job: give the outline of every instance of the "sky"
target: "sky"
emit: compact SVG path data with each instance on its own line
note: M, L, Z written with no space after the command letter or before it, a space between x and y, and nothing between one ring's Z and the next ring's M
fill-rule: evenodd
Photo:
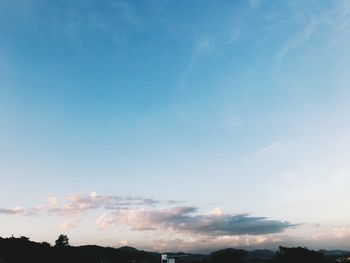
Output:
M126 245L153 251L176 251L208 253L220 248L233 247L249 249L264 248L276 249L279 245L350 249L350 205L349 201L350 165L350 1L265 1L261 0L239 1L136 1L0 0L0 237L27 235L32 240L54 242L61 233L67 234L72 245L92 244L117 247Z

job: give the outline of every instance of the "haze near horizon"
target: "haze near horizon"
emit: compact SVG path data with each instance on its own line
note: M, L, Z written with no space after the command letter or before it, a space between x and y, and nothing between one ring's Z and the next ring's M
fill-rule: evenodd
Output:
M209 252L226 247L251 249L298 245L316 249L350 249L350 205L348 198L350 179L350 73L350 1L344 1L137 1L96 1L0 0L0 223L0 237L27 235L33 240L54 242L60 232L68 234L72 245L93 244L118 247L124 245L155 251Z

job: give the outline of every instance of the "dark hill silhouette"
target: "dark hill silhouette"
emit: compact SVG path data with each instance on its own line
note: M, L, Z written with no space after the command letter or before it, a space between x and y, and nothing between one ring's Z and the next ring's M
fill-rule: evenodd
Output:
M123 263L160 263L161 253L142 251L132 247L124 247L118 248L95 246L97 245L71 246L67 245L63 246L52 246L46 242L39 243L31 241L28 237L23 237L17 238L0 238L0 263L25 263L29 262L42 263L78 263L110 263L114 262ZM313 263L319 263L334 262L333 260L350 255L348 251L321 251L318 252L309 250L305 248L290 248L280 247L279 251L275 253L269 250L260 250L248 251L230 248L219 250L208 255L198 254L190 254L186 253L187 257L179 258L178 263L233 263L238 262L257 263L261 262L280 263L298 262ZM333 255L330 257L324 257L327 253ZM184 253L173 253L180 255Z
M294 248L280 247L279 250L274 257L270 262L273 263L293 263L297 262L318 263L323 263L332 262L332 260L328 258L325 257L323 253L318 252L310 250L306 248L298 247Z
M119 250L122 251L130 253L136 253L140 251L135 248L128 246L122 246L124 247L120 247Z
M246 263L247 262L253 263L258 262L265 262L275 256L275 252L265 249L256 249L258 250L254 250L247 253L244 259Z
M340 250L319 250L318 252L322 253L323 254L328 257L334 258L345 257L347 258L350 257L350 251Z
M47 245L47 243L39 243L28 240L30 239L15 238L0 238L0 260L6 263L18 263L31 262L46 263L50 262L54 263L63 262L68 263L79 262L94 263L125 262L136 263L140 262L147 263L160 263L160 254L142 251L132 248L121 248L119 249L107 247L103 247L92 245L80 246L76 247L72 246L60 247L52 247Z
M245 250L229 248L225 248L227 249L220 250L212 253L209 258L209 262L212 263L234 263L243 262L243 260L246 255L247 254Z

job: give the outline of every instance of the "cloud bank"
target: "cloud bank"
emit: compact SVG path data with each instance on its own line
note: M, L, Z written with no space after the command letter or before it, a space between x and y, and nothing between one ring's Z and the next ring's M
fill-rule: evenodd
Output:
M257 217L246 214L225 214L221 209L217 208L209 213L201 213L199 207L193 206L178 205L182 202L168 201L161 202L152 198L134 197L124 197L108 195L98 195L95 191L88 195L71 194L62 203L56 195L49 197L46 204L28 209L16 208L12 209L4 208L0 208L0 214L12 215L23 214L30 216L38 215L40 213L46 213L52 216L58 216L64 220L61 226L64 229L78 227L90 211L100 214L95 221L99 229L104 229L111 227L123 226L128 228L133 231L155 231L162 230L185 234L211 237L230 236L253 235L261 235L279 233L296 225L286 221L275 220L264 217Z
M167 209L134 209L120 210L108 215L105 213L98 218L97 223L101 228L105 228L111 225L126 225L130 226L132 230L136 230L140 231L165 229L180 232L210 236L241 235L262 235L282 232L288 228L294 227L295 225L285 221L273 220L263 217L255 217L248 214L233 215L229 214L219 213L200 214L197 207L180 206Z

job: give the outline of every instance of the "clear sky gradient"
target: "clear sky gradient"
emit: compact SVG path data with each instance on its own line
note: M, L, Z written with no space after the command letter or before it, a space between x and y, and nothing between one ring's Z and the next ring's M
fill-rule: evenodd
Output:
M0 0L0 236L26 235L37 241L53 242L60 232L67 234L74 245L91 243L112 246L129 245L157 251L173 250L208 252L222 247L275 248L279 245L300 245L315 248L337 248L350 249L350 204L349 200L350 168L350 1L342 1L96 1Z

